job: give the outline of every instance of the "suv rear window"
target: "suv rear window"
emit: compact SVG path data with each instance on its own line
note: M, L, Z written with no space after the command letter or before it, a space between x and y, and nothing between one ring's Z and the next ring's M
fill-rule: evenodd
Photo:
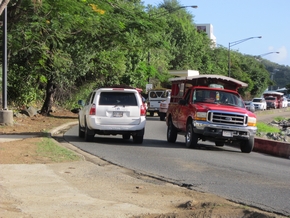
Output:
M118 92L102 92L100 95L99 105L116 105L133 106L137 106L137 101L136 97L134 93Z

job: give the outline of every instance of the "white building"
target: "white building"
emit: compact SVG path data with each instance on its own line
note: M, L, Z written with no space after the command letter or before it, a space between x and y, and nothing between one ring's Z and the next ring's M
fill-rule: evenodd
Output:
M204 31L212 41L214 45L215 48L216 46L216 38L213 33L213 25L211 24L196 24L197 30L200 31Z

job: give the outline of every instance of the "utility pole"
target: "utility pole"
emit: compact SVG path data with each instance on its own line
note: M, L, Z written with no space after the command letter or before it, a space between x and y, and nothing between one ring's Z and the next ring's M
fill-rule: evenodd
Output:
M7 6L6 6L2 14L3 18L3 40L2 61L3 59L2 66L2 110L0 110L0 124L9 125L13 125L13 112L9 110L8 111L7 104Z

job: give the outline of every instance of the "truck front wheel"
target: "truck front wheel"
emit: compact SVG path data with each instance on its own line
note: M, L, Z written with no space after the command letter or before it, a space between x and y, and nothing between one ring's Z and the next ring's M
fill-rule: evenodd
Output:
M193 125L190 123L187 124L185 139L186 147L191 148L193 148L197 146L198 138L197 134L194 133L193 129Z
M172 124L172 120L170 118L168 121L167 136L167 141L171 143L175 143L177 138L177 130L173 123Z
M249 153L253 150L254 146L254 137L252 137L248 140L245 140L241 141L240 146L241 152L244 153Z

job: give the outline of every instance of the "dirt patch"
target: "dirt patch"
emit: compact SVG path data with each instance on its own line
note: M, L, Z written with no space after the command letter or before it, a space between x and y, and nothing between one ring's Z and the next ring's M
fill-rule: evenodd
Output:
M40 156L36 151L38 143L45 137L50 130L69 122L77 121L77 114L64 110L60 110L47 117L39 115L32 117L14 117L14 126L0 126L0 135L17 134L29 134L35 137L16 141L0 143L0 195L1 199L0 206L1 217L11 218L17 217L103 217L170 218L209 217L282 217L275 214L265 212L246 206L237 204L211 194L197 192L162 181L154 179L108 163L96 157L87 154L66 143L59 144L83 156L83 161L60 163L54 163L45 157Z

